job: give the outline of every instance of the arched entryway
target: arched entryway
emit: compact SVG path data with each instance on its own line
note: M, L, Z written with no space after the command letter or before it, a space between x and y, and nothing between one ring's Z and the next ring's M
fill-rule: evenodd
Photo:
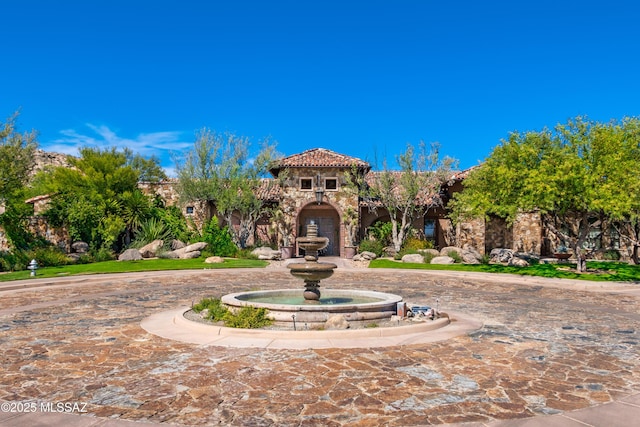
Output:
M340 256L341 239L340 232L340 216L336 209L332 206L323 202L322 204L310 204L302 208L297 219L297 236L306 236L306 226L313 220L318 226L318 236L329 238L329 245L319 254L322 256Z

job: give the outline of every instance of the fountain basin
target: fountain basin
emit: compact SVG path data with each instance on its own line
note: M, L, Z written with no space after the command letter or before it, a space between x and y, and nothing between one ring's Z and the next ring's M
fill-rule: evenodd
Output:
M348 322L354 326L360 326L388 320L397 313L397 303L402 301L402 296L372 291L326 289L323 294L318 304L307 304L298 290L275 290L244 292L229 294L222 297L221 301L231 309L239 309L245 306L250 306L267 309L275 325L293 328L294 320L298 328L318 329L322 328L328 319L335 315L343 315Z

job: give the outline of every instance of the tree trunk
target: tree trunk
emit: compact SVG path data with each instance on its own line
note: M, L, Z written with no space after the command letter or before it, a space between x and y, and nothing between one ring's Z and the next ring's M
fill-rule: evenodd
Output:
M577 261L576 268L578 272L586 272L587 268L586 267L586 257L578 252L577 257Z

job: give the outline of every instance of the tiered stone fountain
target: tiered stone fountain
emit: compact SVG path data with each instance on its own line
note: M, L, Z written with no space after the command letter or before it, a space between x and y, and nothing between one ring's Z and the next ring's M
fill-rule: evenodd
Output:
M297 238L296 241L299 247L305 251L305 263L293 263L288 265L290 271L293 276L304 280L305 288L303 295L306 303L319 303L321 295L319 288L321 280L331 277L335 268L337 268L336 264L324 262L318 262L318 257L319 251L323 249L328 245L329 239L326 237L319 237L317 233L317 225L312 222L307 227L307 236Z
M352 325L363 325L385 321L397 312L397 304L402 301L402 297L392 294L370 291L328 289L321 296L320 281L333 275L336 264L325 262L318 262L318 251L327 246L328 238L317 236L317 225L311 223L307 228L307 235L296 239L297 244L305 251L305 261L293 263L288 266L292 275L303 280L305 288L301 295L300 291L286 289L266 291L254 291L230 294L222 297L222 302L232 309L246 306L263 307L269 309L269 315L277 325L295 328L296 322L300 329L323 328L329 318L336 315L342 315Z

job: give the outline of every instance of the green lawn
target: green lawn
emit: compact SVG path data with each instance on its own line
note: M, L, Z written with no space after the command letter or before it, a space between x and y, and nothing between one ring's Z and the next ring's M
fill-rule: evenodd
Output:
M261 268L269 264L265 261L245 259L225 259L225 262L220 264L205 264L203 258L197 258L195 259L182 260L170 259L156 259L137 261L110 261L86 264L78 264L55 267L46 267L38 269L36 278L45 278L87 274L120 273L130 272L172 270L203 269L238 268ZM0 274L0 281L8 281L26 279L30 278L30 271L19 271L5 274Z
M470 265L462 264L441 265L404 263L387 259L372 260L369 266L371 268L421 269L430 270L460 271L515 274L544 277L575 279L595 281L612 281L640 283L640 267L616 262L588 262L588 272L581 274L575 273L575 265L569 264L540 264L527 267L514 267L491 264ZM240 268L262 268L269 264L265 261L244 259L227 259L221 264L205 264L202 258L185 260L157 259L138 261L109 261L89 264L71 265L56 267L45 267L37 270L37 278L45 278L89 274L118 273L146 271L201 269ZM0 282L25 279L31 278L29 270L9 273L0 274Z
M524 267L503 266L496 264L481 264L477 265L457 264L444 265L428 264L418 264L404 263L387 259L377 259L372 261L368 267L373 268L421 269L430 270L460 271L515 274L532 276L600 281L634 282L640 284L640 266L629 265L625 263L592 261L587 263L588 273L575 273L575 264L540 264Z

